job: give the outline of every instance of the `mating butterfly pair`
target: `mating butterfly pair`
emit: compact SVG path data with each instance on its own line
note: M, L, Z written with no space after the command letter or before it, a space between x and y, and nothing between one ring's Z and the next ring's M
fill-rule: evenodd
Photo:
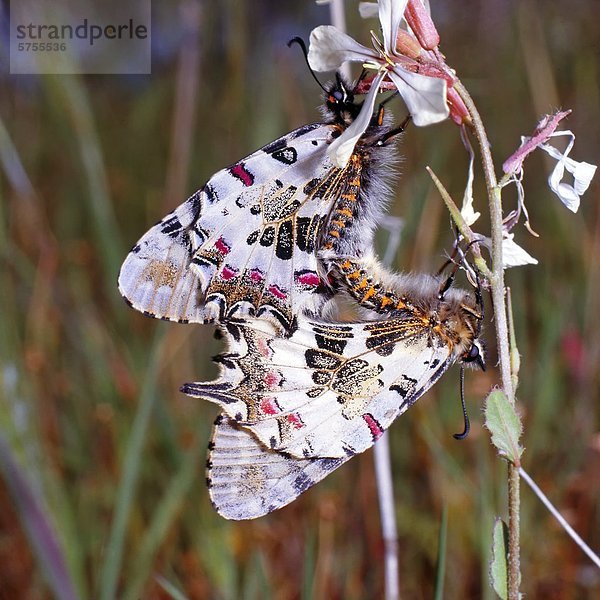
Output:
M329 144L351 124L361 110L339 75L326 97L326 120L296 129L212 177L205 186L146 233L128 255L119 275L119 289L131 306L149 316L179 322L218 323L227 343L227 352L214 359L222 365L222 375L214 382L186 384L181 391L216 402L222 410L213 430L207 476L211 498L218 512L231 520L255 518L285 505L354 455L365 450L457 360L476 360L481 317L475 300L463 290L444 289L441 280L427 276L396 276L384 273L372 253L374 231L382 212L394 154L390 142L394 134L379 108L345 168L335 167L326 155ZM318 318L319 313L333 304L340 289L369 311L369 320L358 323L336 322Z

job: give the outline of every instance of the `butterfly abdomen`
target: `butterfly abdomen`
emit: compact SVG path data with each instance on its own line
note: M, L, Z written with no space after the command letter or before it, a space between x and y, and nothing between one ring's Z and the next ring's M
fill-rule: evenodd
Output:
M376 313L381 317L392 318L399 316L416 318L435 336L448 346L457 358L468 352L475 342L479 332L480 312L473 297L465 291L454 289L447 290L441 299L440 291L443 287L443 279L423 274L415 275L393 274L384 269L372 255L359 259L324 254L336 275L338 282L363 310Z

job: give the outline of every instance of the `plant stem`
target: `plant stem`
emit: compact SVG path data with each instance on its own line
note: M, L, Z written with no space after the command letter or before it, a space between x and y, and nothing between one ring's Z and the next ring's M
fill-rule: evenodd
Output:
M392 479L389 440L388 432L385 432L374 446L374 458L380 514L381 525L384 548L385 600L396 600L400 599L399 584L398 542Z
M473 130L479 146L487 190L491 224L492 256L492 275L490 283L498 350L498 358L503 389L511 404L515 406L515 397L511 369L507 315L505 303L505 291L502 252L502 214L501 189L498 185L489 143L482 120L470 95L460 81L455 81L454 87L468 109L473 122ZM519 477L517 465L508 464L508 512L509 516L508 527L508 600L519 600L520 568L520 552L519 535L520 513Z
M374 459L380 515L382 536L384 548L385 600L400 600L400 591L398 538L393 487L393 481L388 431L384 433L374 446ZM395 257L400 241L400 234L402 226L402 219L390 216L382 226L389 234L386 250L382 261L385 266L389 266Z
M557 520L561 526L574 541L598 568L600 568L600 558L582 539L569 524L566 520L554 506L547 497L531 478L526 471L520 468L519 473L535 494Z

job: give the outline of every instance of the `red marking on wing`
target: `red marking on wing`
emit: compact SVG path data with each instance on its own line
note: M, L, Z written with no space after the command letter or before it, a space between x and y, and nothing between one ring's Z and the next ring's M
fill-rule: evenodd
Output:
M273 415L279 413L280 409L274 397L266 397L261 400L260 405L261 410L265 414Z
M254 175L248 171L243 163L239 163L230 168L230 172L233 176L240 180L244 186L249 187L254 184Z
M269 346L266 340L262 339L258 339L256 345L258 350L261 355L266 358L269 358L271 354L271 351Z
M264 279L264 275L261 271L257 269L253 269L250 273L250 280L257 283L260 282Z
M278 287L278 286L274 284L270 286L269 285L268 291L274 296L279 299L283 300L287 298L287 294Z
M287 416L287 421L296 429L300 429L305 426L298 413L293 413Z
M270 371L264 376L264 381L269 390L270 389L278 388L282 379L280 373L276 371Z
M368 413L361 416L367 424L372 435L374 440L379 439L384 432L384 431L378 422L374 419L372 415Z
M215 243L215 247L220 254L226 255L230 252L231 248L230 247L223 239L224 238L219 238Z
M221 273L221 278L226 281L233 278L237 276L237 271L227 266L224 266Z
M296 280L301 284L313 287L317 287L321 282L320 277L314 272L310 271L306 271L296 276Z

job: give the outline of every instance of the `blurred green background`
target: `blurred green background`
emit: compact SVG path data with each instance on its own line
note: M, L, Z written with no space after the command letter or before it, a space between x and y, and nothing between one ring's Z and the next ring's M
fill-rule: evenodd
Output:
M216 408L178 393L183 382L212 378L217 373L209 358L222 347L212 339L212 328L155 322L129 309L117 293L116 276L129 247L153 224L219 170L293 128L319 119L320 94L297 48L287 49L286 41L329 21L329 9L311 2L181 0L153 4L152 76L9 76L4 52L0 101L0 459L0 598L164 598L183 593L191 599L329 598L358 599L383 597L383 554L371 451L355 459L288 507L254 522L230 523L218 516L210 505L204 479L205 450ZM536 239L519 227L516 238L541 264L509 270L521 363L519 398L525 425L524 466L592 547L600 548L600 442L598 365L600 358L600 185L596 179L575 216L564 208L545 184L552 164L538 153L526 161L525 195ZM448 598L493 598L487 575L493 516L506 516L505 466L494 454L481 423L482 399L499 378L494 368L493 324L488 314L485 334L491 354L487 373L467 373L467 400L473 423L472 434L461 444L450 435L462 428L456 367L390 430L400 543L400 576L403 598L433 598L437 560L443 555L447 567L443 590ZM492 142L497 168L543 115L559 107L575 110L566 125L578 135L573 157L598 163L600 132L598 4L592 0L432 2L443 51L477 102ZM402 143L402 174L390 212L405 219L395 268L434 272L452 241L449 218L423 167L430 165L457 200L461 198L468 164L455 126L449 122L423 130L410 126ZM522 589L529 598L599 598L600 574L566 536L526 487L522 487ZM369 27L357 17L356 2L347 2L348 31L367 44ZM487 212L481 184L476 186L476 209ZM439 543L443 512L447 515L445 546ZM514 191L504 194L505 209L514 206ZM391 106L399 120L405 113L398 101Z

